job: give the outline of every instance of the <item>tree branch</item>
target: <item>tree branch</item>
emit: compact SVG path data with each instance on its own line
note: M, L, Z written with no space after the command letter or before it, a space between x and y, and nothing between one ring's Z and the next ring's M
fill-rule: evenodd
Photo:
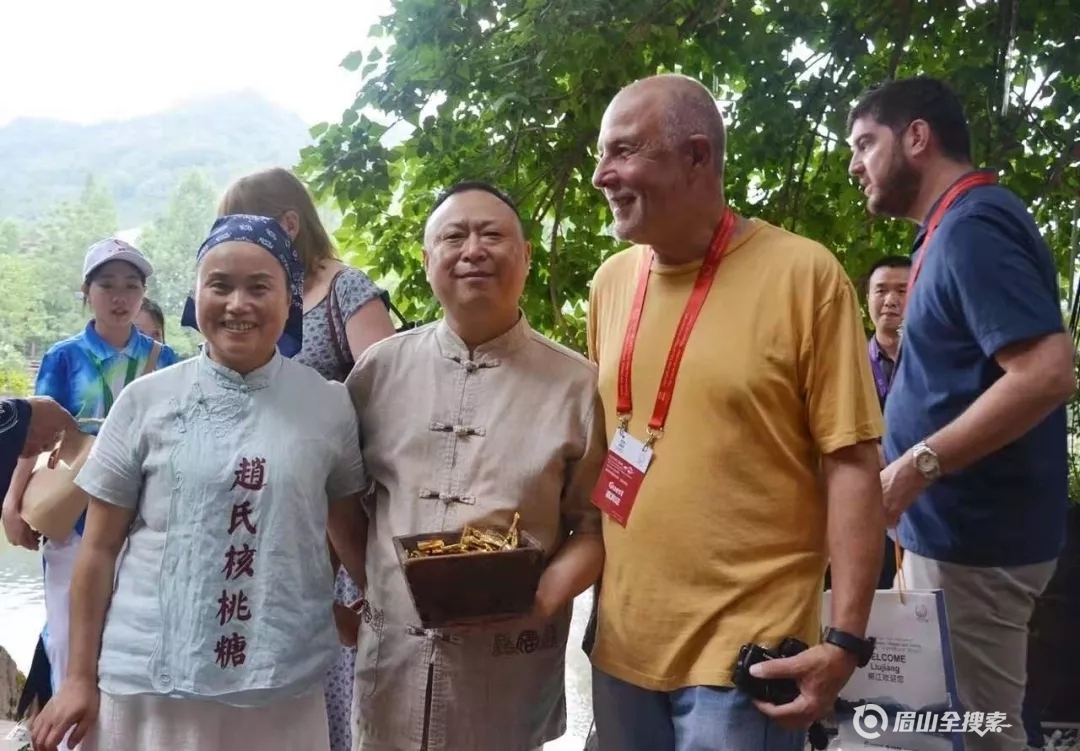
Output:
M794 184L794 178L798 155L803 139L797 137L793 142L792 149L789 157L787 175L783 189L781 202L788 217L793 223L795 214L792 210L792 199L798 197L798 186ZM805 166L813 149L813 139L828 107L829 101L825 99L810 129L810 147L802 165L803 172L805 172ZM836 57L831 57L829 62L817 80L812 101L823 97L825 82L835 63Z
M558 183L553 201L554 209L554 216L548 254L548 293L551 304L555 330L563 329L565 323L558 294L558 289L556 269L558 258L558 249L559 233L563 212L563 204L567 185L569 178L569 173L563 173Z
M1046 87L1052 75L1049 71L1047 74L1042 77L1042 80L1030 98L1023 102L1022 109L1024 113L1025 119L1031 115L1034 104L1039 98Z
M547 184L544 188L530 217L531 225L539 224L550 209L554 198L556 185Z
M1014 49L1019 11L1018 4L1020 0L1001 0L1003 7L1007 4L1009 16L1005 42L1002 57L1001 80L999 81L1002 94L1002 102L1000 110L1000 116L1003 120L1008 114L1009 96L1011 87L1010 64L1010 57Z
M887 70L887 80L894 80L899 65L903 57L905 44L910 36L910 31L914 13L914 6L911 0L898 0L904 4L903 16L900 26L893 40L893 46Z
M815 149L817 138L817 132L826 114L833 102L827 99L823 103L814 126L812 127L807 141L806 150L800 172L799 179L796 184L793 199L796 208L796 212L790 212L793 218L796 214L803 189L807 186L805 179L809 164ZM853 58L848 58L838 73L838 78L843 79L850 70L853 63ZM827 144L823 160L829 154ZM794 218L789 229L794 230L795 223Z
M1062 149L1060 155L1050 173L1048 177L1047 184L1048 188L1053 189L1060 187L1063 183L1065 167L1073 160L1080 160L1080 140L1076 140L1068 147ZM1076 199L1080 200L1080 194L1079 192Z

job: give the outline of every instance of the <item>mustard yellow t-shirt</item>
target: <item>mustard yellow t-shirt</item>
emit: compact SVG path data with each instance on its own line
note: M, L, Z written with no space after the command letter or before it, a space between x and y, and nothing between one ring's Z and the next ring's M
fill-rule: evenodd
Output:
M822 585L826 563L826 500L819 456L882 435L883 423L867 355L867 343L854 288L837 259L821 245L756 219L727 252L688 343L674 390L667 423L625 528L605 515L603 529L606 552L593 661L604 672L646 689L668 691L692 685L728 685L740 645L751 641L773 647L788 635L812 644L819 642ZM634 410L628 432L643 441L673 336L701 264L652 269L631 374ZM589 301L589 354L597 363L609 437L617 427L616 407L618 363L645 247L635 246L608 259L596 273Z

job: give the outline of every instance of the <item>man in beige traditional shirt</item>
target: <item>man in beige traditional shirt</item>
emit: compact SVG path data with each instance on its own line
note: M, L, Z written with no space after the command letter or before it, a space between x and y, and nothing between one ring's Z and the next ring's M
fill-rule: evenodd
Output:
M448 190L436 203L425 230L424 261L430 283L445 312L444 320L379 342L364 352L347 381L364 435L364 459L377 485L368 510L367 579L356 666L354 736L361 751L531 751L566 732L564 659L574 597L595 583L604 562L598 511L590 502L606 449L603 413L596 396L596 370L586 359L531 330L519 307L532 253L513 203L496 189L483 183L463 183ZM521 514L521 528L539 540L548 559L531 617L464 629L422 629L394 550L393 537L462 528L464 524L507 528L515 511Z

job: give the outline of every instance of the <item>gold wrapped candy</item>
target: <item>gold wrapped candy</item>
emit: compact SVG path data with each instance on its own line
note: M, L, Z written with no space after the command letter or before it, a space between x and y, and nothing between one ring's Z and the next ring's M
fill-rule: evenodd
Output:
M519 528L520 514L515 512L511 526L505 535L493 530L480 530L466 524L457 543L448 543L438 539L418 542L416 550L410 551L409 558L413 558L481 552L496 552L516 549L519 545Z

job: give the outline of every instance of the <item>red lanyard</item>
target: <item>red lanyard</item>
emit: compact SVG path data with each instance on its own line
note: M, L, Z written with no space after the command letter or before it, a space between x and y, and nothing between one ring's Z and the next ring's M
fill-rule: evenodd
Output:
M913 267L908 285L905 307L911 298L911 294L930 246L930 242L945 214L956 200L975 187L997 184L998 179L995 173L982 171L970 173L953 184L946 192L928 221L921 247L921 252Z
M726 209L714 235L675 333L663 372L652 416L648 422L650 446L662 433L669 410L677 374L689 337L704 304L720 264L728 249L736 223L736 216L730 209ZM654 253L649 249L642 265L621 354L618 375L617 409L622 429L626 430L633 407L631 388L631 369Z

